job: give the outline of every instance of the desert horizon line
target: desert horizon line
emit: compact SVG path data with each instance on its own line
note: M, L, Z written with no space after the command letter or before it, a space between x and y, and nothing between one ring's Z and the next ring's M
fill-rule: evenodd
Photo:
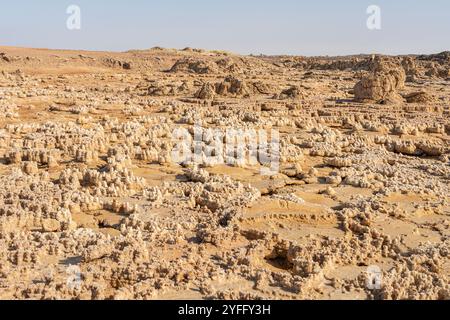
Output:
M242 53L224 49L212 49L189 46L177 48L158 46L159 45L147 48L132 48L125 50L113 50L91 49L82 49L58 47L37 47L17 45L4 45L0 44L0 49L30 49L37 50L60 51L70 51L104 53L111 53L120 54L129 53L137 51L166 50L171 51L184 51L188 50L204 52L219 53L223 53L240 56L284 57L282 56L291 57L308 57L306 58L325 57L330 58L337 57L370 56L374 55L391 56L415 56L439 54L449 52L450 48L442 50L430 51L419 53L396 53L374 52L366 52L342 54L337 55L333 54L320 54L316 55L281 53L276 54L260 53Z

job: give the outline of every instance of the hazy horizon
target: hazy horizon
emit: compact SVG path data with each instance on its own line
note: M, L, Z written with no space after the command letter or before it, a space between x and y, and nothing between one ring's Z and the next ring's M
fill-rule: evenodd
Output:
M38 2L30 0L17 0L13 3L4 4L0 16L0 45L7 46L75 50L122 52L132 50L144 50L157 46L167 48L181 49L187 47L211 50L223 50L241 54L324 56L335 56L379 53L392 55L436 53L449 50L444 41L446 35L450 34L450 2L443 0L422 1L352 0L340 1L318 0L313 3L303 3L293 0L267 1L247 0L244 4L236 0L222 1L192 0L188 1L167 0L115 2L100 0L59 1L43 0ZM371 5L378 5L381 10L381 30L369 30L365 24L369 16L365 10ZM70 15L66 11L70 5L77 5L81 10L81 30L69 30L65 24Z

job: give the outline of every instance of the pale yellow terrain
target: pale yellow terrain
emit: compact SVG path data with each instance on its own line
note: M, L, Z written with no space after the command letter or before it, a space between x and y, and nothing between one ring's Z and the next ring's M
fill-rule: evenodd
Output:
M315 58L284 56L246 56L192 49L177 50L156 48L122 53L73 51L0 47L0 299L449 299L450 253L450 52L426 56L379 57L365 56ZM178 164L171 159L174 128L187 128L192 135L194 124L213 129L242 128L276 130L280 133L280 172L269 177L260 173L264 162L206 165L189 162ZM368 272L374 266L381 270L381 285L375 289L367 285Z

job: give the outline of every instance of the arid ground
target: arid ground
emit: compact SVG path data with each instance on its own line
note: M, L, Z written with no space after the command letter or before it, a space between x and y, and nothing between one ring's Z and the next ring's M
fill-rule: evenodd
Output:
M0 47L0 299L450 299L450 52L396 57L362 55L341 57L244 56L223 52L192 49L176 50L158 48L121 53L69 51ZM200 160L208 158L206 150L220 133L231 129L279 134L279 167L269 175L262 173L268 162L253 156L259 152L249 142L242 151L244 159L227 151L218 161L174 161L174 131L180 129L193 136L196 126L213 133L184 146L190 151L200 150Z

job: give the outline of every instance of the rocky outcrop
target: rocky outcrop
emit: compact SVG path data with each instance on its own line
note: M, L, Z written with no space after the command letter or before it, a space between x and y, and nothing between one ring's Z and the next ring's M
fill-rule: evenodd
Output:
M371 68L370 72L367 76L363 77L361 81L356 84L354 88L355 99L358 101L371 101L379 103L395 103L402 102L403 100L398 91L403 89L406 77L404 69L395 61L380 57L376 57Z

